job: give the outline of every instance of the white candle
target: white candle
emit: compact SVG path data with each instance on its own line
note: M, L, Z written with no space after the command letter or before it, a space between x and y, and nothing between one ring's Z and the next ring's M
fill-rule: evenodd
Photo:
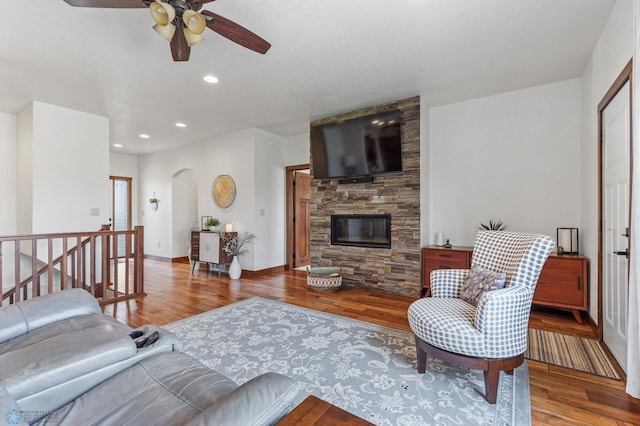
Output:
M233 227L232 224L226 224L226 232L231 232L233 231Z
M562 248L564 252L572 252L572 234L571 229L559 229L558 234L558 240L557 245Z

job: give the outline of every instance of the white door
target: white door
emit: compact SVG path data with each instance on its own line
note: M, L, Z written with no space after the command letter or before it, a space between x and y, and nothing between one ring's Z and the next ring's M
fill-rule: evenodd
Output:
M628 277L629 217L630 183L630 86L628 81L602 112L602 128L603 208L604 230L602 246L602 293L603 340L622 367L626 372L627 350Z

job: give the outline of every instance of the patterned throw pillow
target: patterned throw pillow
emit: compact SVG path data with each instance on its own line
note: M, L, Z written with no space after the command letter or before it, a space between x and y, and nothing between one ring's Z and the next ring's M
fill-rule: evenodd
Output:
M506 277L506 273L499 273L488 270L478 265L473 265L468 276L463 284L461 298L472 305L477 306L481 297L484 292L499 289L505 287Z

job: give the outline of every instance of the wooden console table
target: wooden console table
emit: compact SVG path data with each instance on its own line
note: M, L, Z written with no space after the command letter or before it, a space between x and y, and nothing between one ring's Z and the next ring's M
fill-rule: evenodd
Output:
M206 263L209 271L209 264L216 264L218 268L219 277L221 273L221 265L230 264L233 258L227 255L224 249L226 242L223 238L223 233L200 231L192 231L191 238L191 261L193 261L192 273L195 268L196 263ZM227 233L234 236L237 233Z
M552 253L547 260L541 272L534 295L533 304L548 307L570 310L579 324L585 324L580 311L588 312L588 258L582 255L571 255ZM470 269L473 248L467 247L455 247L448 249L433 246L422 248L422 270L421 297L430 296L430 272L437 269Z
M309 396L299 405L277 423L278 426L308 426L312 425L319 426L335 426L344 425L367 426L373 424L344 410L326 402L314 396Z

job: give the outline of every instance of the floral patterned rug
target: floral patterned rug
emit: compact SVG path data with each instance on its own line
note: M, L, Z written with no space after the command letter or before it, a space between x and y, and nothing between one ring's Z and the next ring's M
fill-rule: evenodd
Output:
M483 372L452 366L435 359L428 359L426 374L417 374L414 337L412 333L266 299L255 297L164 326L182 340L186 352L239 383L243 383L265 372L277 372L298 380L300 389L296 403L300 402L310 393L377 425L514 425L531 424L528 370L526 362L511 376L502 373L498 401L495 405L488 404L484 397Z

